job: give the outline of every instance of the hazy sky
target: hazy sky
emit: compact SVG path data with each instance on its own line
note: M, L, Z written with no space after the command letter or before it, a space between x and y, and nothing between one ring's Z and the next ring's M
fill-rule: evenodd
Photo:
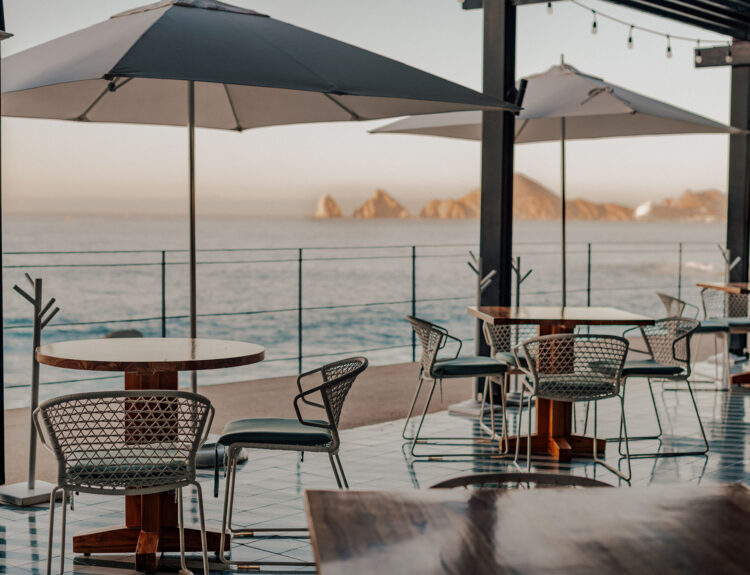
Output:
M462 195L479 184L480 148L478 143L408 135L368 135L367 130L388 121L262 128L241 134L199 129L197 137L197 178L200 213L245 213L261 215L308 215L320 194L331 193L347 213L381 187L416 212L427 199ZM185 129L17 119L3 119L3 167L5 208L9 211L95 212L183 214L187 209L187 142ZM673 58L667 60L665 39L636 32L632 51L627 49L627 27L598 18L599 34L591 34L591 13L569 2L560 2L549 16L545 4L519 7L517 76L543 71L560 60L560 55L582 71L726 123L729 119L729 69L693 69L692 44L673 40ZM236 3L373 51L481 90L482 11L463 11L455 0L231 0ZM601 201L616 201L631 205L678 194L687 189L717 188L726 191L728 137L724 136L681 136L574 142L568 145L569 194ZM136 0L5 0L6 27L15 36L2 44L6 55L101 21L116 13L148 2ZM516 148L516 168L557 191L559 187L559 147L555 144L533 144ZM727 41L720 36L601 2L585 0L586 6L668 33Z

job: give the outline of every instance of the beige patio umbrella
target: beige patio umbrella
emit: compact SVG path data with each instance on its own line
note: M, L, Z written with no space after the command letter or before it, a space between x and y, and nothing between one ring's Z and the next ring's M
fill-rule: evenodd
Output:
M553 141L561 142L562 257L562 304L566 305L566 173L565 146L566 140L576 140L648 135L742 133L743 131L606 82L602 79L588 75L567 64L561 64L541 73L525 77L528 82L521 112L517 116L515 130L517 144ZM429 135L481 141L482 112L468 111L405 118L373 130L372 133L399 133Z

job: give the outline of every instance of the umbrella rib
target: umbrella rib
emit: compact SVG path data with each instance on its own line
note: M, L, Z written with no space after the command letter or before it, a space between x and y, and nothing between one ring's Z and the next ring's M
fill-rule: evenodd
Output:
M323 92L323 95L339 107L351 115L351 119L356 121L363 119L359 115L339 101L335 98L331 94Z
M114 92L132 80L134 78L130 77L119 84L120 85L115 84L115 80L110 81L105 88L83 112L74 119L78 121L88 121L87 116L90 112L103 98L108 92Z
M230 93L227 84L223 84L223 85L227 98L236 126L234 128L238 131L242 131L237 113Z

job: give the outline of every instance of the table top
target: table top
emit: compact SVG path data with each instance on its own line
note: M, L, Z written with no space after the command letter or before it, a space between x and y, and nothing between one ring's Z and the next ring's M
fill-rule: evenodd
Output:
M41 363L61 368L83 370L137 372L171 372L187 370L201 370L234 367L256 363L264 359L265 349L259 345L243 342L209 339L171 338L109 338L59 342L40 346L36 351L36 358Z
M719 282L704 282L700 283L696 283L697 287L719 290L734 294L745 294L750 293L750 284L743 282L733 282L729 283Z
M570 573L581 575L613 573L640 575L690 572L734 574L747 573L750 557L750 490L739 484L719 486L510 490L320 491L306 491L305 498L312 543L319 575L401 573L406 564L411 575L434 574L513 573L517 574Z
M586 307L524 306L514 307L484 306L476 307L471 305L468 309L469 313L484 321L497 325L506 324L548 324L561 325L566 324L572 327L579 325L647 325L655 323L652 318L612 307Z

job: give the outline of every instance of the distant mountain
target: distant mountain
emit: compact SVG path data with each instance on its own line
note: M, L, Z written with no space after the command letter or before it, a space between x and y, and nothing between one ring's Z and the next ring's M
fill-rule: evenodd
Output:
M560 197L536 181L522 174L514 174L514 218L520 220L555 220L561 218L561 204ZM432 200L425 205L420 213L420 217L446 219L471 219L479 217L480 205L480 190L474 190L462 198L456 199ZM567 201L567 218L571 220L595 220L620 221L633 219L633 210L625 206L608 203L600 204L581 199Z
M322 219L327 218L339 218L343 216L340 208L333 198L329 194L325 194L318 200L316 211L314 217Z
M640 221L663 220L673 220L703 222L725 221L727 216L727 195L716 190L694 191L688 190L676 199L666 199L658 203L647 202L639 206L635 211L635 218Z
M354 211L353 217L366 219L375 218L398 218L402 219L411 217L408 210L385 191L378 189L370 199L365 202L362 206Z

